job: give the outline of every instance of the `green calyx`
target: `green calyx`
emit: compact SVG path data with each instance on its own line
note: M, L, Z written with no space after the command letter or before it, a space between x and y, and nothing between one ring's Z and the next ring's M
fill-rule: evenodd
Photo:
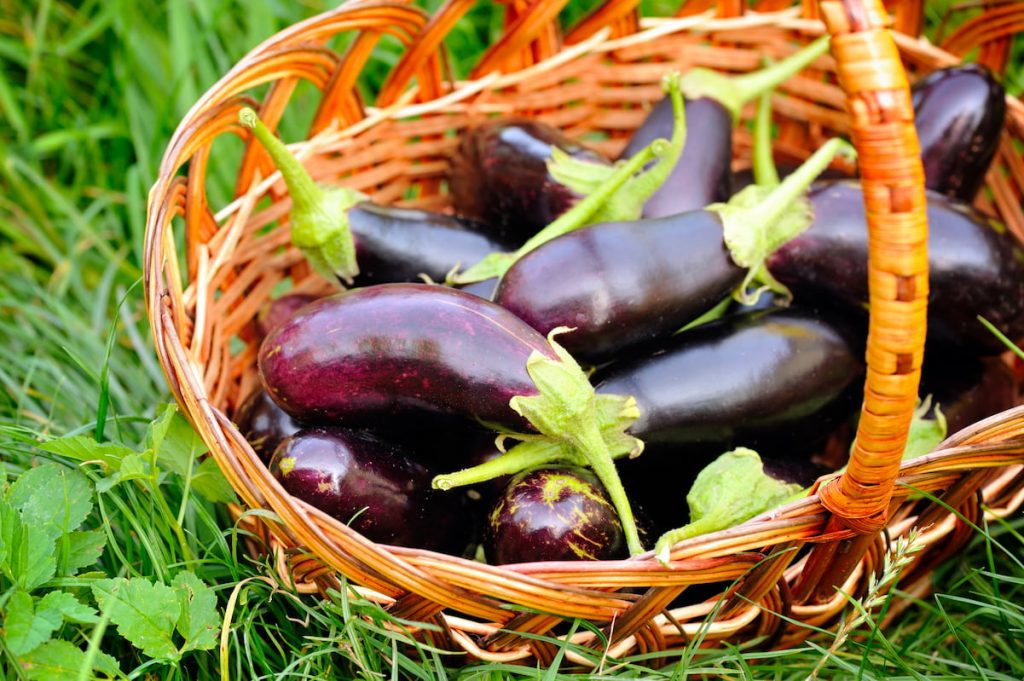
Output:
M302 250L313 269L328 279L338 278L349 284L359 272L356 260L355 245L347 216L350 208L368 199L363 193L344 187L322 188L316 184L303 166L286 147L263 123L252 109L246 107L239 112L239 119L242 124L253 130L254 136L266 150L281 173L292 200L290 222L293 245Z
M645 202L660 189L675 167L682 153L687 136L685 108L681 87L681 74L674 70L663 79L663 89L669 96L673 109L673 130L667 149L655 164L643 173L629 178L590 219L590 223L632 220L640 218ZM548 164L549 173L555 180L583 196L588 196L599 188L614 172L614 167L585 161L573 157L555 148Z
M668 153L671 143L663 139L657 139L627 161L611 168L611 174L592 192L534 236L515 252L493 253L463 272L450 275L447 284L464 285L502 276L519 258L554 238L596 222L600 211L632 177L638 173L652 160Z
M777 187L750 185L735 195L727 203L711 204L706 210L718 213L723 225L723 238L736 265L748 270L747 276L734 293L734 297L745 304L752 304L766 288L788 297L789 291L773 278L765 266L765 260L780 247L810 227L812 217L810 205L804 194L809 186L838 154L854 159L856 150L848 143L839 139L831 139ZM750 292L754 283L759 284Z
M671 549L674 545L686 539L729 528L802 496L805 492L799 485L780 481L765 474L761 459L755 451L741 447L720 456L700 471L686 497L691 519L689 524L666 533L656 542L655 555L663 565L669 565Z
M535 352L529 357L526 368L538 391L536 395L512 397L509 406L537 429L537 434L506 434L502 436L522 441L502 456L478 466L434 478L433 487L443 489L473 484L538 466L560 464L589 467L598 476L618 514L632 555L643 552L632 510L614 463L615 458L640 455L644 444L625 431L640 416L635 398L596 394L585 373L575 360L553 338L569 329L557 328L547 338L557 358Z
M740 112L744 105L774 88L809 65L816 59L826 53L829 47L829 36L823 36L787 58L760 70L739 76L729 76L704 68L692 68L682 79L682 92L689 99L707 97L718 102L730 112L734 120L739 118Z

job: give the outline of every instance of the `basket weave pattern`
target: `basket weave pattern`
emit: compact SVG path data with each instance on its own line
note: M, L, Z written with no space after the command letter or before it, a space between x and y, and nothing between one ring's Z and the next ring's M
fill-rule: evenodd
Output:
M966 543L983 514L1006 517L1024 503L1024 408L1013 409L952 436L933 454L899 464L921 364L927 290L923 183L901 55L914 74L953 64L976 46L981 61L1001 69L1009 52L1007 27L1022 19L1003 6L964 24L944 41L949 52L919 39L921 2L895 3L895 35L885 29L891 20L876 3L763 1L744 15L742 2L685 3L677 18L641 19L634 0L609 0L562 36L556 17L567 0L516 1L506 6L506 30L463 83L450 80L442 40L473 1L449 0L433 18L402 2L353 2L290 28L257 47L196 103L171 139L149 199L145 254L147 304L159 358L177 400L203 438L245 506L274 512L241 520L264 537L284 577L307 593L337 587L342 573L360 594L387 604L397 616L440 626L429 634L434 644L490 661L551 661L553 646L517 635L551 633L566 618L586 618L606 632L611 656L671 649L699 633L707 640L764 638L772 645L793 645L811 632L786 620L822 627L833 625L847 601L835 589L858 595L881 564L889 539L919 527L924 549L904 573L901 589L925 594L930 571ZM801 160L832 134L850 135L856 143L872 228L871 327L868 380L856 451L848 472L805 499L726 531L687 540L674 548L669 568L646 556L626 561L543 563L496 567L429 552L377 545L281 490L230 420L231 412L256 385L254 319L259 308L287 278L295 291L326 292L328 287L289 245L287 192L266 155L237 123L239 108L253 106L272 129L286 112L301 79L323 93L304 142L292 146L317 181L350 185L381 202L441 209L447 205L443 181L458 132L495 113L535 116L579 137L602 133L596 147L615 155L661 93L658 82L667 69L706 66L733 73L758 69L764 56L780 59L827 30L833 34L833 53L782 86L773 98L777 156ZM1012 144L1024 136L1024 106L1009 99L1007 130L977 207L1003 220L1018 237L1024 236L1024 161ZM209 205L205 184L214 140L228 132L248 143L237 173L236 196L228 205ZM370 108L358 94L357 78L385 34L405 48ZM743 578L717 607L715 600L667 609L688 586L731 582ZM735 166L747 166L751 137L742 123L735 132ZM587 631L573 636L580 645L603 646L601 637ZM941 505L910 496L913 489L936 495ZM336 35L349 38L342 53L332 48ZM517 614L507 603L550 614Z

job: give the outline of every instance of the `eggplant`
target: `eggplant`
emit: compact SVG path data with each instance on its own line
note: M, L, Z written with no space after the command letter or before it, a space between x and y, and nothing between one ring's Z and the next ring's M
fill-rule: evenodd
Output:
M1018 391L1012 370L1000 359L991 357L981 358L967 356L962 353L945 353L937 349L927 353L922 369L920 394L923 398L932 397L932 407L925 418L933 418L936 406L940 409L947 422L947 432L953 434L981 420L1016 406Z
M258 358L260 376L271 398L296 418L327 420L349 427L374 424L394 427L394 419L458 416L518 432L539 432L547 437L515 447L526 454L521 466L499 474L513 473L539 461L570 460L592 466L617 506L634 552L641 551L632 516L611 457L628 453L638 445L623 434L630 418L602 418L602 414L631 414L628 397L596 398L586 375L564 350L536 332L507 310L471 294L444 287L422 284L384 284L340 293L311 304L264 340ZM433 484L443 488L479 483L497 475L484 478L443 476ZM514 461L511 450L501 461ZM612 445L623 447L623 452L612 452Z
M452 156L449 183L453 206L458 213L477 218L491 227L491 237L519 245L571 208L582 198L579 193L557 182L548 171L548 163L552 156L552 148L557 148L574 158L591 164L610 165L610 161L601 154L570 139L557 128L541 121L519 118L501 118L488 121L462 134L456 153Z
M595 378L597 393L629 394L636 398L641 416L629 427L629 432L645 442L647 453L693 451L718 453L740 445L760 451L773 451L780 445L793 452L811 450L858 407L864 372L862 329L793 308L726 318L683 332L664 344L653 354L621 360L598 372Z
M553 351L542 336L509 312L476 296L445 287L422 284L385 284L338 293L311 304L265 339L259 354L259 371L269 394L287 412L298 418L329 420L348 426L373 425L400 416L423 414L455 415L521 430L530 426L508 406L512 396L536 394L536 389L526 369L528 357L535 352L554 358Z
M683 90L685 95L688 136L680 157L666 180L644 205L642 217L655 218L703 208L712 203L727 200L731 193L732 128L743 106L804 68L828 50L828 41L827 36L814 42L788 58L754 73L731 77L700 69L694 69L683 78ZM656 104L620 154L619 159L629 159L652 139L667 136L672 124L671 105L666 98Z
M300 309L318 298L309 294L287 294L267 303L261 309L256 320L257 333L260 339L264 338L273 330L292 317Z
M302 424L280 408L268 395L264 390L260 389L251 394L240 406L235 417L235 422L240 432L250 444L258 456L265 464L269 462L274 452L282 440L302 429Z
M734 195L749 186L756 183L753 170L748 168L733 173L732 191ZM819 181L850 179L851 177L849 173L837 168L830 167L822 171L818 177ZM777 166L778 175L783 179L793 173L800 166L796 165L783 163Z
M293 243L303 251L312 266L327 278L361 286L379 283L420 281L424 276L442 282L456 267L471 265L493 252L508 250L513 244L488 236L488 227L473 220L431 211L384 206L370 202L365 195L345 187L322 188L316 185L306 170L250 109L242 109L240 118L265 148L281 172L293 201L290 217Z
M560 326L574 329L559 341L575 356L591 362L607 361L626 348L669 335L722 302L748 279L748 270L755 275L766 254L748 250L752 247L776 248L808 225L802 197L807 187L845 144L836 139L823 146L801 169L774 190L767 190L753 206L745 195L736 198L736 205L720 205L659 218L599 224L563 235L522 256L503 275L493 298L543 334Z
M275 453L270 465L271 471L287 492L345 523L373 542L425 549L461 555L470 543L471 523L459 495L448 495L431 489L431 471L413 460L408 451L365 431L321 427L301 431L284 440Z
M997 149L1005 121L1006 91L988 69L978 64L966 64L935 71L914 83L911 93L927 188L953 199L971 203L981 186Z
M1024 335L1024 254L1015 239L1002 227L968 206L929 191L927 199L929 271L928 342L960 347L972 353L1000 353L1006 349L977 319L980 314L1013 340ZM868 298L866 217L860 185L854 181L836 181L813 185L809 197L814 216L811 227L773 253L765 263L773 276L791 289L798 299L803 296L842 304L852 311L863 314Z
M543 468L519 474L510 482L490 513L483 544L487 562L494 564L504 564L540 561L601 560L624 558L628 555L625 535L612 505L596 477L582 469Z

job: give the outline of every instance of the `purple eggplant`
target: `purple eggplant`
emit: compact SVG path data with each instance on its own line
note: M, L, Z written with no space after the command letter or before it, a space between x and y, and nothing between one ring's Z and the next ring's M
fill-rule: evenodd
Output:
M912 89L912 100L915 112L915 123L920 143L927 188L954 199L970 203L980 188L997 149L1005 118L1006 92L987 68L977 64L966 64L935 71L915 83Z
M660 218L599 224L561 236L522 256L503 276L493 298L543 334L557 327L573 328L559 342L577 357L593 362L607 361L625 348L669 335L726 300L748 278L748 270L756 274L767 253L748 250L754 244L776 248L808 225L802 197L808 186L844 144L835 139L822 147L802 168L774 190L766 190L761 200L751 206L747 196L737 197L736 205L721 205Z
M656 451L720 452L741 445L761 451L772 451L781 444L790 449L809 449L820 443L835 426L853 412L859 402L864 367L862 331L794 308L730 317L678 334L651 355L620 361L601 371L595 378L597 392L634 395L641 415L628 430L647 444L647 456Z
M731 192L732 127L743 105L770 90L811 63L828 50L828 38L822 38L786 59L751 74L729 77L702 69L694 69L683 78L683 90L686 95L686 108L688 135L684 148L670 175L644 206L643 217L649 218L662 217L703 208L711 203L727 200ZM620 159L630 158L652 139L667 136L672 124L671 104L665 98L656 104L620 154Z
M468 476L443 476L434 483L443 488L477 483L542 462L569 460L592 467L617 506L633 551L641 550L628 503L611 458L636 448L634 440L625 436L631 402L627 397L597 398L584 372L561 347L549 341L505 309L476 296L446 287L422 284L384 284L340 293L313 303L267 337L259 350L259 373L269 394L285 411L299 418L326 420L347 426L383 423L394 428L394 418L430 418L441 415L459 416L516 431L539 431L546 438L521 444L500 460L513 462L512 451L526 452L520 466L483 478Z
M300 309L318 298L308 294L287 294L269 302L262 307L257 317L256 322L257 331L260 339L265 338L269 333L289 319Z
M1015 406L1017 402L1017 386L1011 369L999 358L979 358L968 356L963 353L950 353L936 348L927 352L922 371L920 393L923 397L932 396L932 413L938 405L947 422L947 432L953 434L970 425Z
M331 420L343 425L365 425L405 414L431 413L456 415L521 430L529 425L508 406L513 396L536 394L536 389L526 369L528 357L535 352L555 357L545 338L504 309L475 296L445 287L422 284L386 284L343 292L315 302L266 338L259 354L260 373L271 397L287 412L299 418Z
M512 244L486 235L487 227L472 220L435 212L378 205L371 202L363 194L344 187L322 188L316 185L305 169L249 108L243 110L239 118L249 127L277 165L289 189L293 204L290 216L293 243L303 251L312 266L326 277L360 285L380 283L420 281L423 276L440 282L457 267L471 265L493 252L507 250Z
M1006 349L976 318L981 315L1012 339L1024 338L1024 254L1015 239L1002 227L965 205L930 192L927 201L929 269L928 331L930 340L980 353L999 353ZM854 181L837 181L815 185L809 195L814 215L812 227L768 257L767 266L772 275L791 289L797 298L809 297L841 303L853 311L864 311L868 296L866 217L860 185Z
M517 118L502 118L488 121L462 134L458 148L451 161L449 183L454 209L460 213L479 219L492 228L491 237L519 245L575 205L581 198L580 194L557 182L549 173L547 165L552 156L552 148L556 148L581 161L605 165L611 164L603 155L570 139L558 129L541 121ZM671 133L671 119L666 129Z
M261 389L250 395L239 408L234 418L239 431L264 463L268 463L276 449L282 440L300 430L302 425L282 409Z
M519 474L508 485L491 512L485 533L484 550L488 563L503 564L540 561L599 560L626 558L627 546L624 533L612 505L596 477L582 469L543 468Z
M405 449L366 432L336 428L314 428L299 432L283 441L274 455L270 468L287 492L343 522L373 541L393 545L427 549L460 555L468 547L471 533L471 522L462 506L462 497L432 490L430 471L413 460Z
M747 187L755 183L754 173L752 169L744 169L733 173L732 193L738 193ZM830 167L822 171L819 177L819 181L830 180L850 179L850 175L842 170ZM777 168L778 175L783 179L793 173L800 166L791 164L780 164Z

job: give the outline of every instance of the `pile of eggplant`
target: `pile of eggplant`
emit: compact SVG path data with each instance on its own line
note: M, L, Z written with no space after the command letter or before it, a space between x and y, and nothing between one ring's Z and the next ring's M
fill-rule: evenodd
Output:
M495 118L463 133L451 161L449 187L455 215L379 205L350 188L318 186L250 109L240 116L276 163L290 191L292 238L314 269L343 287L331 297L284 295L269 303L257 319L261 388L236 410L235 423L287 492L375 541L498 562L620 559L691 536L732 525L800 495L815 479L844 465L862 397L867 319L867 227L857 178L818 180L838 155L853 156L849 143L832 139L780 181L771 160L770 91L827 50L825 38L756 74L730 77L700 69L665 76L665 99L655 105L617 159L610 159L537 119ZM1001 341L978 320L982 316L1010 340L1024 338L1024 257L1007 230L970 206L995 153L1004 118L1004 89L982 67L964 66L936 72L914 85L913 98L927 179L930 271L929 332L923 382L920 438L960 427L1012 406L1018 393ZM741 107L761 98L755 134L759 160L752 179L732 172L732 135Z

